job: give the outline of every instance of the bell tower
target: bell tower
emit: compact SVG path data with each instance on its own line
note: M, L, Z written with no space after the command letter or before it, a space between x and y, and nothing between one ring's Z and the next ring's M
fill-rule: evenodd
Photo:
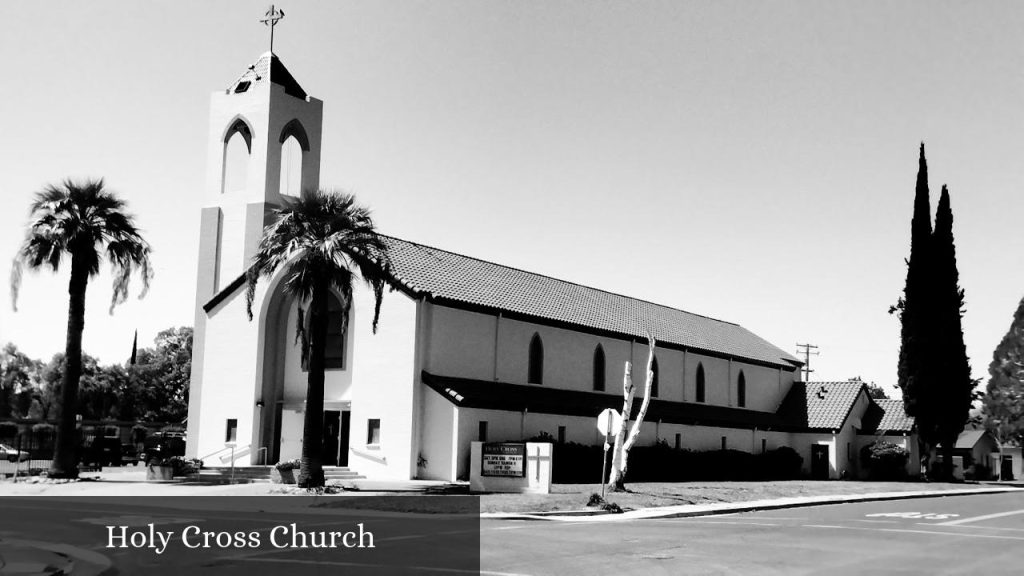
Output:
M289 196L297 197L301 191L319 187L323 102L307 94L277 56L269 50L262 55L225 89L213 93L210 107L205 195L201 216L194 325L192 376L189 409L189 438L199 438L199 405L202 395L208 320L207 310L215 296L240 291L249 264L258 247L264 227L274 218L273 211ZM186 449L192 457L196 457L197 443L190 441Z
M282 197L299 195L301 190L318 188L319 182L320 152L323 102L309 96L274 53L266 52L225 90L214 93L211 98L208 144L206 194L202 216L197 294L200 306L243 274L258 246L264 227L272 216L272 209L281 205Z

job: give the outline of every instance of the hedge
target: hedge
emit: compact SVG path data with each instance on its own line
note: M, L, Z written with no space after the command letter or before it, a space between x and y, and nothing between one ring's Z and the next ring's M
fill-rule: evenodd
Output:
M673 448L662 441L652 446L636 446L630 451L626 480L634 482L649 481L675 482L679 481L780 480L796 479L801 477L802 458L793 448L783 447L757 455L735 450L696 451ZM597 483L603 450L601 446L592 446L575 443L561 443L553 442L553 483ZM539 437L526 440L532 442L551 442L549 437Z

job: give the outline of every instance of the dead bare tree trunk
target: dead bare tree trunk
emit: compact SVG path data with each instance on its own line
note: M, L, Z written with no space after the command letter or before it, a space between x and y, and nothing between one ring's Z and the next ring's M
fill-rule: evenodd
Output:
M635 420L627 435L628 422L635 394L635 388L632 383L630 362L625 362L623 383L624 401L621 425L616 435L613 451L612 466L607 487L611 491L625 491L625 478L628 462L628 455L638 436L649 405L654 374L653 369L655 342L654 337L648 336L649 350L646 379L642 404Z

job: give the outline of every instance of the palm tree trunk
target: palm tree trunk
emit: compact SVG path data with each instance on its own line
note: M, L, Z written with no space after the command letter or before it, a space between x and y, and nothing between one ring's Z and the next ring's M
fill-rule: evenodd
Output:
M323 430L325 347L327 332L328 300L328 286L326 281L319 279L314 287L310 309L309 357L306 402L304 420L303 443L300 465L300 473L296 485L306 488L314 488L323 487L325 483L322 456Z
M79 383L82 370L82 336L84 328L85 299L88 280L88 268L73 254L69 287L69 302L68 321L65 352L65 367L59 396L55 397L56 405L57 426L55 450L49 473L51 478L77 478L80 439L76 420Z

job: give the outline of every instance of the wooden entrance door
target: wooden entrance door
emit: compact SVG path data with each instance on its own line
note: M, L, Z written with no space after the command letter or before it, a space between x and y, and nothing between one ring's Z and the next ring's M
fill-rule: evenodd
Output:
M339 445L340 423L340 411L324 410L323 435L323 465L328 466L338 466Z
M812 479L816 479L820 480L829 478L829 445L815 444L811 446L811 473Z
M348 466L348 459L351 415L350 411L346 410L341 412L341 416L339 440L339 449L338 466Z

